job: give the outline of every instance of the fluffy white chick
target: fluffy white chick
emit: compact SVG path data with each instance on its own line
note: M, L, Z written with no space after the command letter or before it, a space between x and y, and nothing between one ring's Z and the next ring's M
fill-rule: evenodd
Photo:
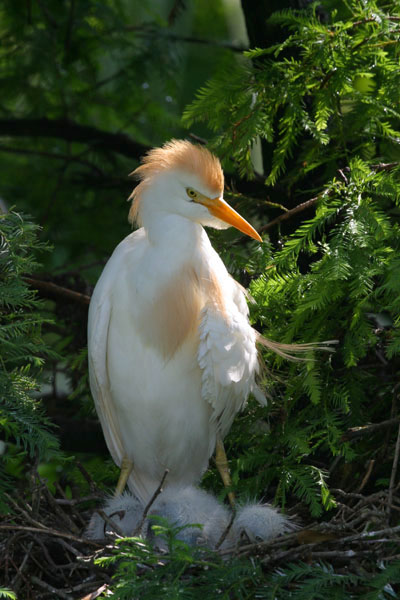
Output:
M156 498L149 511L148 516L157 516L165 518L171 526L184 528L177 534L177 538L191 545L200 545L214 549L229 524L231 516L229 509L220 503L213 495L193 486L185 486L173 485L168 487ZM128 492L116 497L111 498L104 504L103 511L117 526L123 535L132 536L142 519L145 508L139 500ZM94 514L87 529L86 534L89 539L104 539L112 529L102 518L99 514ZM156 536L151 527L152 519L146 518L140 533L144 537L152 541L159 549L166 549L167 545L162 536Z
M245 534L251 543L265 542L278 536L295 530L297 526L291 521L276 509L267 504L250 503L239 508L233 522L230 534L230 540L237 544Z
M116 497L112 497L108 499L102 509L106 515L110 518L124 535L128 537L133 535L143 516L144 508L142 504L138 499L128 492ZM92 517L86 531L86 536L90 539L96 539L98 540L105 539L107 534L112 532L112 527L107 523L103 519L99 514L95 513ZM148 526L148 523L145 523L144 528Z
M164 550L168 547L164 537L155 534L151 526L152 522L151 515L165 518L171 526L184 528L177 534L177 538L192 546L197 545L216 550L222 538L221 550L233 549L246 537L252 543L266 542L278 536L295 530L297 526L274 508L267 504L251 503L239 507L231 525L232 513L228 507L220 503L212 494L193 486L172 485L159 494L152 505L139 534L152 541L159 549ZM106 515L116 524L123 535L132 536L142 520L145 507L137 498L127 492L122 495L108 499L103 508ZM113 529L98 514L94 514L86 531L87 537L91 539L104 539Z
M150 514L166 518L171 525L184 528L177 534L177 538L191 545L199 545L214 549L229 524L230 518L230 512L228 508L220 503L213 495L193 486L171 486L158 496L151 509ZM159 548L165 548L165 541L158 536L153 540ZM199 525L202 527L187 527L190 525Z

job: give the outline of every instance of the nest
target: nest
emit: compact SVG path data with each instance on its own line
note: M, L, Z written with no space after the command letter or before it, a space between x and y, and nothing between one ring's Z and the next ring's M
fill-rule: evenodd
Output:
M46 484L33 472L33 483L26 497L7 495L7 500L12 511L1 523L0 570L3 574L2 585L16 592L19 598L26 600L43 600L47 598L59 598L71 600L93 600L109 589L112 583L113 569L100 567L94 563L97 558L110 555L116 548L117 534L111 535L105 545L86 539L84 533L90 517L104 499L104 494L97 489L94 483L85 472L92 493L84 497L67 498L58 484L55 496L50 492ZM392 561L399 558L400 526L389 526L394 515L398 517L400 510L400 484L369 495L336 489L331 490L337 501L337 506L331 519L322 523L309 522L303 528L265 543L257 544L241 543L235 550L235 556L257 558L265 572L283 568L290 562L301 561L309 563L325 561L333 565L337 573L369 569L379 561ZM307 514L304 506L298 504L292 507L291 512Z

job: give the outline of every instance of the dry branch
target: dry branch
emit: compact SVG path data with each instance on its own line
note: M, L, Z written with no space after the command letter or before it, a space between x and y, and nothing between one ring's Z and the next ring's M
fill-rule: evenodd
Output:
M92 512L85 509L85 502L98 499L100 493L95 493L95 484L82 466L82 470L93 491L89 496L67 500L61 486L57 486L57 496L51 500L42 485L35 487L35 492L40 496L34 511L25 498L16 496L9 500L14 513L0 525L3 553L0 557L0 571L4 573L4 584L18 591L20 598L67 598L94 599L110 586L112 572L94 565L94 560L99 557L110 556L117 548L116 540L109 536L105 546L72 533L72 529L82 530L82 525L88 523ZM393 474L391 487L369 495L337 489L332 491L340 500L338 507L330 521L322 523L308 522L304 528L263 543L240 545L232 550L219 550L220 555L226 557L233 553L240 557L249 557L259 560L264 570L285 568L290 561L300 560L313 561L328 561L337 569L368 569L371 562L397 560L400 526L388 527L388 505L400 509L399 484L395 485L396 476ZM142 526L154 501L161 492L167 473L164 473L163 479L145 510L142 519ZM111 519L99 511L106 523ZM118 532L118 528L110 521L111 527ZM60 509L69 517L61 516ZM71 529L69 520L76 525ZM395 455L393 466L398 463Z
M319 195L303 203L302 203L282 214L265 225L260 228L260 232L264 232L268 230L274 226L290 218L294 215L307 209L314 205L323 195Z
M60 296L81 304L88 306L90 302L90 295L80 293L58 285L51 282L32 278L33 277L24 277L25 281L34 288L46 293L53 297L53 295Z
M373 433L382 429L385 429L397 424L400 422L400 417L394 418L377 423L364 426L351 428L342 435L341 441L346 441L366 435Z
M13 119L0 119L0 120L0 136L15 137L46 138L56 138L71 141L85 143L91 145L100 151L109 153L115 152L136 160L140 158L149 148L140 143L135 141L126 134L109 132L87 125L82 125L69 119L29 118Z

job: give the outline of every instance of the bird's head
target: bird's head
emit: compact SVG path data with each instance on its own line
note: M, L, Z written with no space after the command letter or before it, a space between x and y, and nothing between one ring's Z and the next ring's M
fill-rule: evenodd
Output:
M133 201L129 216L131 222L136 221L140 226L162 214L175 214L206 226L222 229L231 226L261 242L262 240L255 229L223 200L224 178L219 160L205 148L183 140L172 140L161 147L150 150L143 159L141 165L132 174L141 181L131 195Z

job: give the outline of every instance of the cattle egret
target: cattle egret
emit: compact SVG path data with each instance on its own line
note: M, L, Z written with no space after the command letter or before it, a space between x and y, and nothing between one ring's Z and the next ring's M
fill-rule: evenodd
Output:
M95 404L109 450L115 463L122 468L117 491L122 492L127 481L131 492L146 505L167 471L166 485L196 485L207 467L209 459L216 447L216 461L227 486L230 482L222 442L236 414L243 408L251 392L261 401L265 400L255 381L259 369L256 345L257 332L250 326L244 290L229 274L220 258L211 245L203 225L221 229L231 226L261 242L260 235L223 199L224 177L219 160L206 149L186 141L174 140L149 152L133 174L141 181L133 192L130 219L141 226L119 244L105 267L92 296L89 312L88 339L90 382Z

